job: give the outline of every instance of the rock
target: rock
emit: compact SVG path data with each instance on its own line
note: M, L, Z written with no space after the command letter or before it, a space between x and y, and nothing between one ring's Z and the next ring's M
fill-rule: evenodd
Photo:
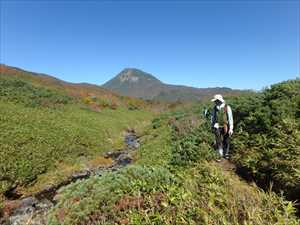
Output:
M72 176L72 180L74 180L86 178L90 176L90 171L88 170L84 171L81 171L73 174Z
M30 197L17 201L12 201L8 203L6 207L10 207L14 209L11 213L10 217L4 222L0 224L19 225L27 224L36 225L42 225L46 224L45 217L46 212L52 207L53 207L53 203L49 200L45 199L43 199L39 201L35 198L34 197Z
M138 141L138 140L137 136L133 133L128 134L125 138L125 141L128 147L131 148L138 148L140 145Z
M46 212L32 213L34 212L23 215L12 216L9 220L9 225L23 225L27 224L34 225L46 225L47 223L47 221Z
M36 199L33 197L28 197L21 200L21 207L27 207L32 206L30 207L35 207L38 202L37 199Z
M132 157L127 154L122 154L124 155L120 155L116 160L119 165L125 166L131 163L132 161Z
M30 197L20 200L20 204L18 208L14 209L13 214L14 215L22 215L32 213L35 209L38 202L34 197Z
M54 203L47 199L43 199L39 201L36 205L36 209L40 211L41 210L45 210L49 209L54 206Z
M111 158L112 152L110 150L109 152L105 152L103 155L104 158Z
M133 147L137 149L138 148L140 147L140 143L136 142L137 143L134 143Z
M111 151L104 153L103 157L104 156L106 158L110 158L115 159L119 157L123 152L124 151L117 150L115 151Z

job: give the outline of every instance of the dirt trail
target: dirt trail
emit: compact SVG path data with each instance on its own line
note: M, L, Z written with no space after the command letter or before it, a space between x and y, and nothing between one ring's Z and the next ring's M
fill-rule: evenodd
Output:
M3 218L0 218L0 225L45 225L47 221L46 222L46 217L47 213L56 203L55 197L59 189L68 185L78 180L86 179L92 176L100 176L104 173L109 172L116 171L128 165L132 162L134 152L139 146L139 140L134 131L131 131L126 134L124 141L126 143L126 147L123 149L104 153L104 157L113 159L113 165L105 167L101 167L92 170L88 169L74 174L64 181L59 184L52 186L50 186L43 190L31 196L19 199L17 193L14 193L14 190L11 190L11 193L7 193L8 200L4 204L5 206L1 214Z
M254 180L252 176L245 170L236 166L236 165L229 160L225 159L223 159L219 162L214 162L214 165L218 166L216 167L221 167L221 168L223 171L231 173L231 174L236 176L241 180L245 181L246 182L250 185L252 185L257 186L257 185Z
M236 166L236 165L228 160L222 159L221 162L214 162L214 165L221 168L223 171L231 173L231 175L235 175L236 176L241 180L245 181L248 185L260 188L260 189L266 191L264 192L268 192L270 189L270 187L266 184L268 183L261 182L257 182L253 176L251 175L247 169ZM295 205L294 205L296 209L296 216L300 218L300 205L297 201ZM292 198L284 197L289 201L295 202L294 198Z
M228 160L224 159L222 160L221 161L221 162L216 163L224 169L222 170L229 171L234 171L236 170L236 166Z

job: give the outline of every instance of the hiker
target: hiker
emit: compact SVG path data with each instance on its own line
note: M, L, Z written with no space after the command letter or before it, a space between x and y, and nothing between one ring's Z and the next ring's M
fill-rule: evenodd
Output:
M223 95L218 94L214 96L214 97L211 101L215 103L215 105L212 112L211 121L212 128L215 134L216 140L216 149L217 149L220 156L220 157L224 157L225 159L229 159L229 151L230 137L233 133L233 119L231 107L225 103L225 101L222 96Z

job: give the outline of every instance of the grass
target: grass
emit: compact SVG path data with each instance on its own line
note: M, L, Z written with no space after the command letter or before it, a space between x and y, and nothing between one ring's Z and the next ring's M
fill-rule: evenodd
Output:
M236 225L243 224L264 224L268 225L281 224L296 224L300 222L293 216L294 210L292 205L273 193L264 193L255 187L251 187L234 176L226 173L221 169L206 162L202 162L183 170L177 170L171 173L168 169L160 167L138 166L132 166L119 172L106 175L102 177L94 177L85 181L75 183L60 191L58 198L58 203L50 214L49 225L68 224L161 224L232 224Z
M135 156L135 164L115 172L107 173L100 177L94 176L86 180L73 183L61 189L56 197L57 203L48 216L48 225L141 224L180 224L247 225L272 224L283 225L288 224L295 225L300 223L295 216L295 209L292 203L272 192L265 192L240 180L236 175L227 171L221 166L213 162L216 156L211 146L213 138L209 128L209 123L199 116L202 111L201 107L184 108L161 115L153 120L153 113L140 107L140 101L124 98L123 104L116 104L110 99L103 101L104 97L83 93L85 102L77 98L78 87L68 86L74 93L70 95L63 91L61 83L50 78L46 82L57 87L49 89L43 87L44 78L30 75L30 79L34 80L38 87L27 81L17 79L13 76L9 78L0 77L0 145L0 194L16 185L18 191L24 194L35 193L49 184L56 184L72 174L85 168L94 168L100 165L109 165L111 161L100 156L105 151L117 149L123 147L123 139L126 129L133 128L141 135L142 145ZM121 97L113 96L122 102ZM38 79L43 79L42 84ZM298 117L300 112L295 112Z
M71 97L65 96L48 89L33 86L27 82L11 79L5 79L1 77L0 108L0 127L1 131L0 140L1 147L0 154L0 173L2 178L0 181L0 194L17 184L19 191L25 191L27 187L37 185L31 190L38 190L41 183L38 179L47 180L47 177L55 177L48 182L53 182L62 179L73 171L76 171L85 167L82 162L86 159L87 161L92 160L89 165L98 164L93 159L99 156L103 152L120 148L123 146L123 140L125 133L128 128L133 128L138 132L151 121L152 113L145 110L130 110L125 107L119 107L116 109L105 108L96 112L85 106L84 107ZM57 171L63 171L60 179L53 175ZM62 170L61 165L69 169Z
M291 203L271 192L267 193L240 180L236 175L226 171L218 164L208 160L214 157L214 153L201 154L207 151L207 139L202 137L209 137L209 131L203 129L205 122L198 117L196 122L192 112L178 112L169 114L153 120L152 124L148 127L142 138L142 146L137 153L135 164L117 172L106 174L102 177L93 177L82 182L77 182L61 190L57 198L58 203L49 214L49 225L98 224L129 224L133 225L148 224L210 224L219 225L230 224L235 225L244 224L255 225L263 224L270 225L299 224L299 220L294 216L295 209ZM183 157L177 157L179 153L184 153L180 146L188 153ZM194 157L197 150L201 157Z
M135 163L139 165L156 166L161 166L165 165L170 161L171 157L171 144L170 146L172 129L167 125L165 121L163 122L164 124L159 127L156 127L156 122L154 122L158 120L153 120L152 124L146 128L145 135L141 139L142 144L137 153L135 157ZM154 130L153 128L154 125Z

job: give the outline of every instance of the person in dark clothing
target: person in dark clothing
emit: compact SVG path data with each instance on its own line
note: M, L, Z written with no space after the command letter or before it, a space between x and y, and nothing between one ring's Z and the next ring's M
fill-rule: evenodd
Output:
M212 112L211 121L212 128L215 134L216 140L216 147L218 152L220 156L225 158L228 159L229 157L230 138L233 133L233 119L231 107L225 103L225 101L222 96L218 94L214 96L214 97L211 101L215 103L215 105Z

